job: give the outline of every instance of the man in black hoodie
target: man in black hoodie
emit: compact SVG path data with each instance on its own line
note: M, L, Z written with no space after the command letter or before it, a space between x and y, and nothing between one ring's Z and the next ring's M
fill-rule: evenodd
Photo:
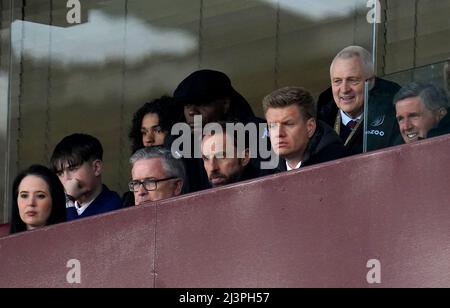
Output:
M313 98L309 92L303 88L299 87L287 87L274 91L263 99L263 106L269 129L271 143L274 151L281 159L278 167L278 171L287 171L344 157L347 153L342 141L332 128L323 122L316 120L316 105Z

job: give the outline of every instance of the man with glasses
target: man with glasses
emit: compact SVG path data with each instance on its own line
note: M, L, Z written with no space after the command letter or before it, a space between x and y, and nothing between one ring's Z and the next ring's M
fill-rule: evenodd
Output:
M345 48L336 55L330 67L331 87L320 95L318 103L318 118L333 127L344 143L350 154L362 153L363 149L364 123L365 82L367 79L369 88L368 117L368 150L375 150L393 145L399 134L399 130L395 116L395 111L392 107L392 99L400 88L396 83L376 78L372 56L367 50L359 46L350 46Z
M136 207L146 202L157 201L180 195L181 194L185 177L185 169L182 161L173 157L169 150L159 146L154 147L148 147L137 151L130 159L132 166L132 180L129 184L130 191L134 192L135 203Z

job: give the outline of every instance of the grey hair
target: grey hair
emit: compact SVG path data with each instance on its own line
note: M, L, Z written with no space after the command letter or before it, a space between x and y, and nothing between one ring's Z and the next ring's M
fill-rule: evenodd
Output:
M182 160L176 158L172 155L171 151L164 147L160 146L154 146L152 147L146 147L139 150L134 153L130 158L130 162L133 166L137 161L148 159L157 158L162 158L162 165L167 177L176 177L182 179L185 184L186 178L186 173L184 165Z
M364 72L366 76L364 77L369 78L374 77L375 73L374 63L373 62L372 56L370 52L364 48L360 46L348 46L342 50L335 56L330 67L330 75L332 75L332 71L335 63L338 59L350 59L354 57L359 57Z
M435 111L441 108L449 109L450 105L448 97L444 90L430 83L424 83L412 82L402 87L396 95L395 95L393 100L394 106L400 101L409 98L415 97L419 97L427 109L431 111Z

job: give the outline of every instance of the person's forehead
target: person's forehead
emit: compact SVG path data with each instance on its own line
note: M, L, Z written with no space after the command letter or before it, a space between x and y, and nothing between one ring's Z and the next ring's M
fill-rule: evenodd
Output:
M19 190L26 189L24 190L37 191L48 191L48 185L46 181L40 177L35 175L28 175L22 179L19 186Z
M406 111L413 112L418 111L427 110L421 98L419 97L411 97L398 101L396 104L396 110L399 111Z
M221 152L226 150L227 143L228 144L234 144L232 137L227 134L223 132L219 132L212 135L208 135L203 138L202 146L202 150L203 154L208 154Z
M148 178L160 178L161 176L165 176L165 171L164 171L161 158L148 158L150 159L145 159L139 160L134 164L132 170L132 174L133 178L141 178L139 179Z
M159 123L159 118L158 114L154 113L148 113L143 117L142 122L142 126L147 126L158 125Z
M364 75L363 68L361 61L357 56L349 58L337 58L332 67L331 74L332 78L345 77L359 77Z
M285 107L269 108L268 108L266 113L266 117L268 121L285 121L285 120L301 118L301 114L300 109L295 103L291 105Z

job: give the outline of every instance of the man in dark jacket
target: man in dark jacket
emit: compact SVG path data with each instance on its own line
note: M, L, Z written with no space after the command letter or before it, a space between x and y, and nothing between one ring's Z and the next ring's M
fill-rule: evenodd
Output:
M409 143L428 138L450 133L450 112L449 114L450 103L445 91L431 84L413 82L401 88L394 99L394 103L396 110L396 114L403 140L405 143Z
M395 83L374 77L374 67L371 54L363 48L358 46L349 46L337 54L330 67L331 87L320 95L318 103L318 118L333 127L344 143L350 154L363 153L364 122L365 80L369 81L368 123L367 136L367 151L384 148L393 145L399 134L399 130L392 104L393 97L401 87Z
M275 153L280 156L280 163L278 167L278 171L287 171L340 158L346 156L346 150L338 135L326 124L316 120L316 106L313 98L307 90L299 87L287 87L274 91L263 99L263 106L269 129L272 146Z
M190 149L183 149L183 151L191 152L190 158L182 155L184 160L188 177L187 186L190 192L200 191L209 187L208 178L201 157L195 157L194 153L200 152L201 142L201 135L195 134L195 131L200 131L207 123L216 123L222 121L231 121L243 123L244 125L253 123L257 125L264 122L262 119L256 118L249 104L245 98L234 89L228 76L222 72L204 69L196 71L185 78L177 87L173 95L176 101L183 106L185 119L193 132ZM179 136L171 136L166 143L167 147L171 148L172 143ZM264 131L260 129L258 138L265 138ZM201 117L201 121L195 125L195 118ZM259 161L255 159L250 162L256 166Z
M122 203L119 195L115 192L111 191L102 183L103 163L103 148L99 140L91 135L81 134L73 134L62 139L56 146L53 152L50 162L52 169L57 175L64 187L66 194L66 212L68 221L74 220L108 212L122 208Z

